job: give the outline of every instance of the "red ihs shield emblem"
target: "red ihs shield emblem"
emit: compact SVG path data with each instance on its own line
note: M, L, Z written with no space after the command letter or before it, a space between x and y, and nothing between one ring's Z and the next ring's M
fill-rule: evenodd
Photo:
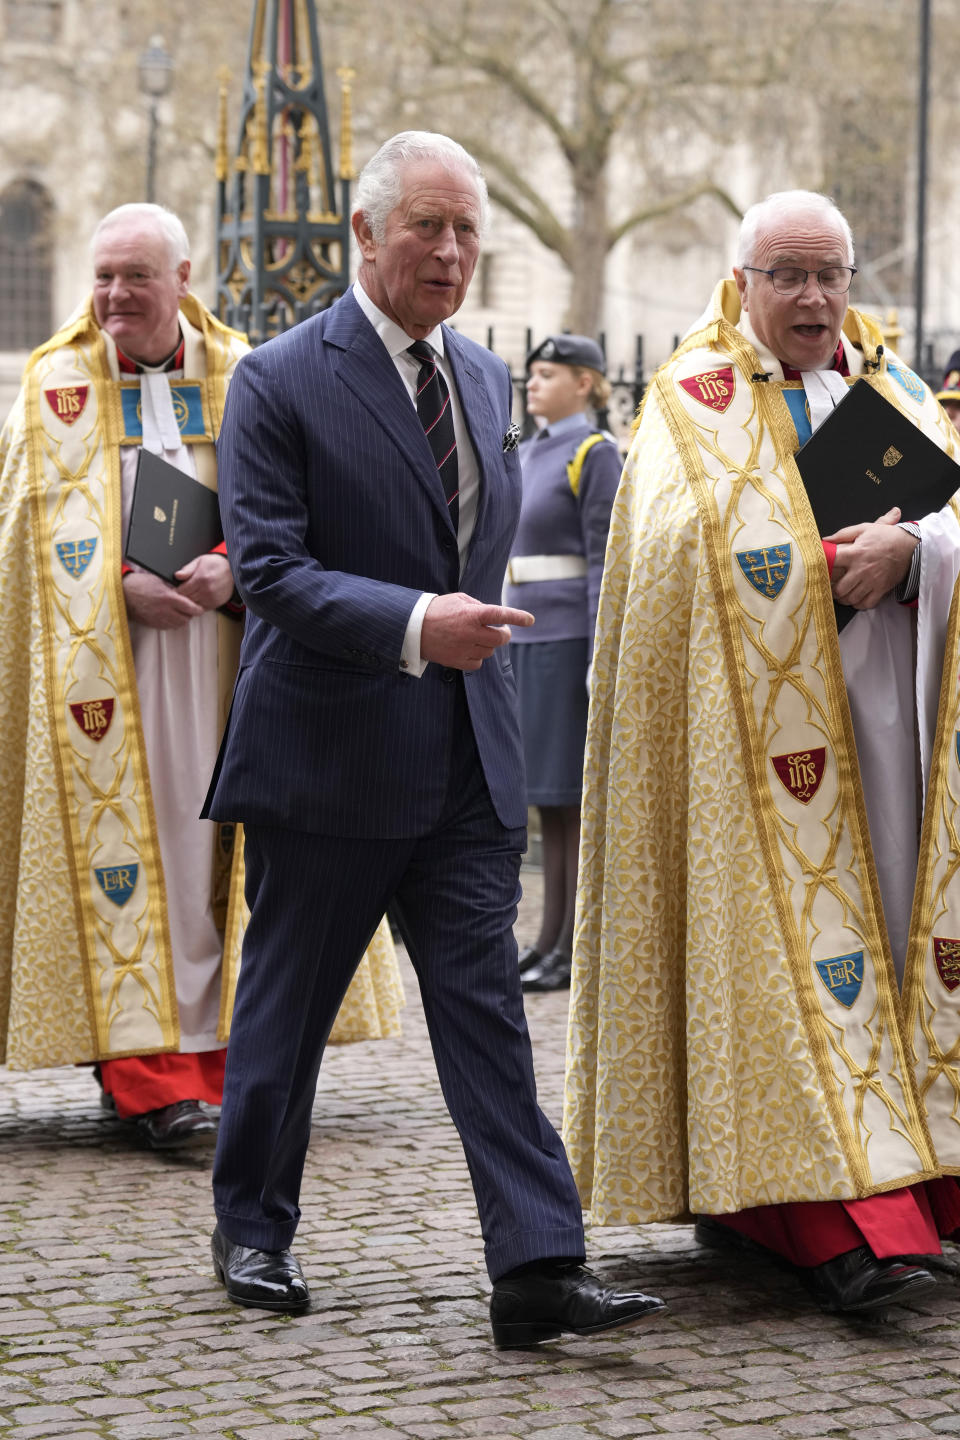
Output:
M735 391L735 377L732 365L701 373L679 381L682 388L694 399L717 413L724 413L732 401Z
M771 762L780 781L794 798L804 804L809 803L819 788L825 772L825 746L812 748L771 757Z
M98 742L103 738L109 728L113 717L115 702L113 697L71 703L69 707L75 721L83 733L89 738Z
M960 983L960 940L952 938L943 938L933 937L934 958L938 974L946 989L952 993Z
M85 406L89 391L89 385L79 385L44 390L45 398L56 416L64 424L71 425L78 420Z

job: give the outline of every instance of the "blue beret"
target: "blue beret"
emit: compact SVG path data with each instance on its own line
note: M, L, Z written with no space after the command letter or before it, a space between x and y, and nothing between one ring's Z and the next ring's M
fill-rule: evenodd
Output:
M599 345L593 340L583 335L569 334L550 335L529 353L525 366L528 370L534 362L539 361L575 366L585 366L605 375L606 367L605 357Z

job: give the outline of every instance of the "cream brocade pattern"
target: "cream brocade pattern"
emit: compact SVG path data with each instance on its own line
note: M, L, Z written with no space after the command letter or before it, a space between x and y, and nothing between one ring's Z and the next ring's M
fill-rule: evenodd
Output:
M162 878L120 582L119 388L110 377L107 352L88 308L32 357L21 394L0 436L0 686L5 743L0 749L0 1060L24 1069L177 1047L178 1029ZM331 1038L342 1041L396 1034L403 995L392 939L384 924L365 957ZM198 473L214 485L211 440L218 430L227 378L245 345L189 296L183 304L188 351L207 358L207 378L202 380L205 437L198 446ZM220 1038L227 1037L243 930L242 871L238 847L232 880L221 1001ZM102 736L88 737L84 704L106 695ZM129 897L116 904L109 888L132 881ZM221 653L221 677L227 697L232 678ZM235 623L223 620L221 633L235 643Z
M960 591L954 594L950 614L935 749L928 788L904 986L905 1032L912 1037L921 1097L937 1147L939 1162L945 1172L960 1176Z
M792 455L797 441L778 384L751 384L758 356L720 315L718 296L712 324L682 347L651 385L614 509L599 618L586 763L579 899L563 1134L585 1206L596 1223L637 1223L787 1201L856 1197L939 1173L903 1024L878 896L823 555ZM954 771L938 851L957 891L956 644L948 662L937 754ZM751 584L737 556L780 550L783 582L774 596ZM692 394L691 382L731 366L734 392L712 408ZM812 795L790 790L781 770L822 751ZM878 388L930 430L939 422L923 394L912 408L884 374ZM930 1002L956 1052L957 1016L940 983ZM831 992L823 965L838 959L859 973L850 992ZM943 1150L960 1138L956 1112L934 1137ZM926 907L919 885L913 932ZM907 1006L918 985L908 965ZM955 1068L942 1105L955 1101Z

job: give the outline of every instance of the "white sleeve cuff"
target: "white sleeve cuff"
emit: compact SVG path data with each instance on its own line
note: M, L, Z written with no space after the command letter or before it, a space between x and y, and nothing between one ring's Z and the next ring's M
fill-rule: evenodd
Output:
M398 668L405 674L417 678L422 676L429 662L421 658L420 646L423 618L427 608L437 594L424 592L417 601L410 615L406 629Z

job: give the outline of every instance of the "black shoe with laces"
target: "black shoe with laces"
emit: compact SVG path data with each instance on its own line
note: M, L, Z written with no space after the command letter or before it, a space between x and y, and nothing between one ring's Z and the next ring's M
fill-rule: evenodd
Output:
M136 1117L137 1129L150 1147L159 1150L176 1148L205 1142L216 1135L217 1127L216 1121L202 1110L197 1100L183 1100L144 1113Z
M665 1313L667 1308L663 1301L636 1290L606 1284L583 1265L576 1262L548 1261L524 1266L494 1281L490 1305L490 1317L496 1348L526 1348L557 1338L564 1332L585 1337L617 1328L633 1327L653 1321Z

